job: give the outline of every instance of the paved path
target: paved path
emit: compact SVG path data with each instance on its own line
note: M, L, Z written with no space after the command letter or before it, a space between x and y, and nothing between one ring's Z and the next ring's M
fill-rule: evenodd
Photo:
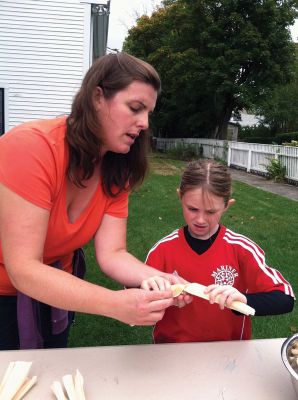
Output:
M262 190L277 194L295 201L298 201L298 188L297 186L281 183L276 183L261 176L245 172L246 171L230 168L232 179L240 181L255 187Z

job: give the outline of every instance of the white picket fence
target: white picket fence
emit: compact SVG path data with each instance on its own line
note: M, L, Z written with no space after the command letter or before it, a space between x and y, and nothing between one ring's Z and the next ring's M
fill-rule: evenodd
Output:
M290 183L298 184L298 147L250 143L199 138L154 138L156 145L156 150L165 151L182 146L195 148L198 155L201 154L207 158L220 159L227 162L228 166L232 166L240 168L252 173L267 175L266 166L270 164L270 159L274 158L279 160L281 164L286 167L286 178Z

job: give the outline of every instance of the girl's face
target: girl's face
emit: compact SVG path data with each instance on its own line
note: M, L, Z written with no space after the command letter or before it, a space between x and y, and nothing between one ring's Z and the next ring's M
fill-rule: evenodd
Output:
M203 192L201 188L196 188L187 191L181 198L180 196L184 218L189 229L190 234L195 238L202 239L207 239L217 231L222 214L229 208L225 206L224 199L209 192Z
M100 126L101 156L108 151L112 151L118 153L128 153L135 140L139 135L142 130L146 130L149 125L149 115L153 110L155 106L157 98L157 93L151 85L138 81L133 81L130 85L123 90L119 91L115 96L109 99L105 99L103 95L102 90L98 87L94 99L95 108L98 114Z

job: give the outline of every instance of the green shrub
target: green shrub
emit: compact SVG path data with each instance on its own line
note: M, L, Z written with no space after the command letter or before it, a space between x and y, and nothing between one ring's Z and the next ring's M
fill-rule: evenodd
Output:
M182 144L182 143L177 145L173 148L169 150L167 150L167 154L170 158L187 161L198 158L200 155L200 148L198 149L196 145Z
M249 127L242 127L239 132L238 139L240 141L252 143L257 143L272 144L272 143L280 145L285 142L289 143L292 141L298 141L298 132L281 133L277 133L273 132L270 128L266 126L261 124L261 125Z
M283 165L282 164L279 159L272 158L268 158L269 162L269 164L265 166L266 170L267 170L269 179L272 179L276 182L281 182L285 180L286 171L286 167Z
M293 132L291 133L286 133L276 134L276 140L277 144L282 144L284 142L291 142L293 140L298 140L298 132Z
M268 137L250 136L242 139L243 142L252 143L273 144L272 143L276 144L276 138L272 136Z
M291 140L291 142L285 142L281 144L285 146L298 147L298 140Z
M240 127L238 140L241 141L249 142L253 143L252 139L255 138L263 138L265 141L265 138L272 137L273 134L270 128L264 125L260 124L261 125L248 127L248 126L244 127ZM255 143L269 143L267 142L255 141Z

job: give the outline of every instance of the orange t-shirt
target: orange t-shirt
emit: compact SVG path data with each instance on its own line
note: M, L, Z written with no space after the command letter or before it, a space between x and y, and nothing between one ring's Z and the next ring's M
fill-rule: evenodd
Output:
M51 264L59 259L65 271L72 272L72 259L74 250L83 246L92 239L100 224L105 213L117 217L126 218L128 214L128 193L122 193L114 198L108 196L103 192L101 182L92 198L77 220L73 223L69 223L66 207L66 173L69 157L68 145L65 139L66 127L66 117L30 122L20 125L3 135L0 139L0 182L25 199L42 208L50 210L50 215L47 234L44 249L44 264ZM0 242L0 295L14 295L16 291L10 281L5 269Z

